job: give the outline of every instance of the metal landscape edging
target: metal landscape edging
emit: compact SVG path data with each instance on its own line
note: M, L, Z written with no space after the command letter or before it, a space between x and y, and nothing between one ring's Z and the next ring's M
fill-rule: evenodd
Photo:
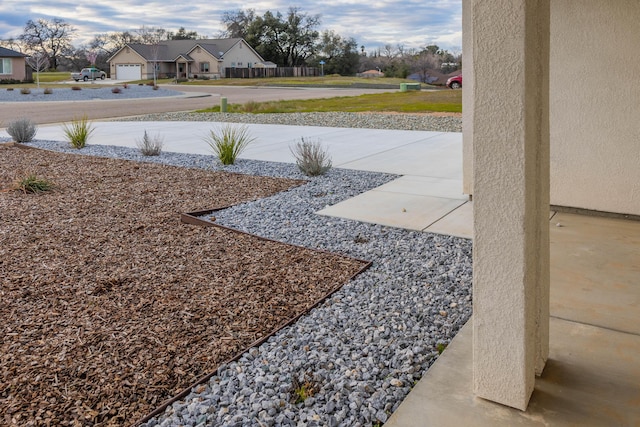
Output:
M217 208L180 214L181 222L188 224L220 228L234 232L247 235L265 241L273 242L289 246L345 258L353 260L363 264L361 268L349 277L347 281L335 286L324 295L311 305L290 319L287 320L230 358L224 361L212 372L205 374L198 378L190 385L174 396L164 401L153 411L141 419L132 424L132 427L138 426L148 421L152 418L165 412L166 408L175 402L189 395L194 388L204 383L216 374L220 367L239 360L248 349L259 346L283 329L293 324L299 319L324 302L347 283L369 268L373 262L357 258L338 254L320 249L313 249L302 246L279 241L229 227L218 224L212 221L200 218L202 216L226 209L233 205Z

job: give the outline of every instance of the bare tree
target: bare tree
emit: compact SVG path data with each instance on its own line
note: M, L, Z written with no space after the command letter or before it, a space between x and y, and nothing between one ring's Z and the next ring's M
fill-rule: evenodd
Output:
M47 54L43 52L35 52L26 58L25 58L28 65L36 72L36 76L37 88L40 88L39 81L39 73L46 70L49 65L49 60Z
M392 59L396 57L396 53L394 50L392 45L388 44L386 44L383 49L384 49L382 55L388 59Z
M51 68L57 69L60 56L63 51L71 46L72 37L76 30L68 23L58 18L56 18L51 21L43 19L39 19L36 21L31 20L27 21L24 29L24 33L20 36L20 40L24 43L28 51L39 52L45 52L50 62Z
M24 50L23 43L18 38L18 40L11 38L3 40L0 40L0 47L4 47L15 51L21 52Z
M167 35L166 30L155 27L146 27L144 26L137 31L142 43L150 45L150 51L153 68L153 76L154 86L157 85L157 66L159 57L161 42L166 39Z
M250 26L256 19L255 9L249 9L245 10L241 10L230 12L223 12L222 22L226 28L221 34L222 37L231 38L242 38L246 40L248 39L248 30Z
M426 83L431 83L430 78L434 70L439 71L441 60L436 54L428 50L424 50L417 55L413 56L412 65L412 70L418 74L421 82Z

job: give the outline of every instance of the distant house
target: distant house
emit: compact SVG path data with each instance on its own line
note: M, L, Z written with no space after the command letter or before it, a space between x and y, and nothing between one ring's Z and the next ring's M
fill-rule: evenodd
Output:
M0 47L0 80L11 80L28 81L32 80L32 69L27 65L26 60L27 55L13 50L2 47Z
M170 40L162 41L158 45L140 44L127 44L108 59L111 78L121 80L136 80L153 78L154 74L153 68L155 63L156 71L156 76L174 78L219 78L224 77L226 68L272 68L277 65L266 61L244 40L240 38L230 39Z
M374 69L370 70L368 70L357 74L357 77L371 78L375 78L384 77L384 73L378 70Z

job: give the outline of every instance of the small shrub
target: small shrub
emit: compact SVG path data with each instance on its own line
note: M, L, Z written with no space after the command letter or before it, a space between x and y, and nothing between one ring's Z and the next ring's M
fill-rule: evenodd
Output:
M37 131L37 128L34 122L29 119L23 118L10 122L6 130L8 134L12 137L15 142L21 143L28 142L32 141Z
M438 343L436 347L438 354L442 354L447 347L447 343Z
M161 153L164 142L160 135L150 136L148 135L145 129L143 138L135 142L140 151L144 156L156 156Z
M78 86L73 86L72 85L71 90L75 91L79 91L83 89L82 88Z
M301 379L295 376L292 379L292 385L290 390L291 402L295 404L303 403L306 399L318 393L321 389L320 385L314 380L312 375L307 371Z
M10 88L5 89L8 91L14 91L14 88L10 87Z
M20 93L24 95L31 94L31 90L28 88L22 88L20 91Z
M252 113L257 112L260 108L260 103L255 101L247 101L247 102L243 104L243 111L247 113Z
M31 174L19 180L16 185L16 189L22 191L26 194L26 193L30 193L34 194L48 191L52 190L54 186L52 182L48 180L43 178L38 178L35 174Z
M144 86L144 83L138 83L138 86Z
M79 149L84 148L89 137L93 133L94 129L91 125L86 116L81 117L83 118L73 120L70 124L64 124L63 130L72 147Z
M111 89L111 92L115 94L117 94L121 93L121 89L119 87L115 87Z
M301 172L308 176L318 176L324 174L333 166L329 155L326 149L321 145L319 141L306 141L302 138L294 147L290 148L291 152L296 159L296 163Z
M225 125L219 129L211 131L209 136L205 138L205 142L210 146L215 154L224 166L234 164L237 157L255 138L251 137L247 125Z
M158 85L154 85L153 88L153 90L158 90L159 88L159 86Z
M44 90L44 94L48 95L53 93L53 89L51 88L45 88Z

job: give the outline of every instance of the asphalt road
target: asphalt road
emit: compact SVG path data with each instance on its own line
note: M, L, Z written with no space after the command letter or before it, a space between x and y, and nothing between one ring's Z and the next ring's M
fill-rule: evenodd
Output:
M221 97L226 97L229 104L253 101L257 102L294 99L311 99L361 95L362 94L388 92L392 90L367 89L302 88L248 87L214 86L178 86L166 85L165 88L183 92L188 96L161 98L110 100L102 100L63 102L0 102L0 127L18 118L28 118L38 124L67 122L85 115L92 120L125 117L152 113L190 111L219 105Z

